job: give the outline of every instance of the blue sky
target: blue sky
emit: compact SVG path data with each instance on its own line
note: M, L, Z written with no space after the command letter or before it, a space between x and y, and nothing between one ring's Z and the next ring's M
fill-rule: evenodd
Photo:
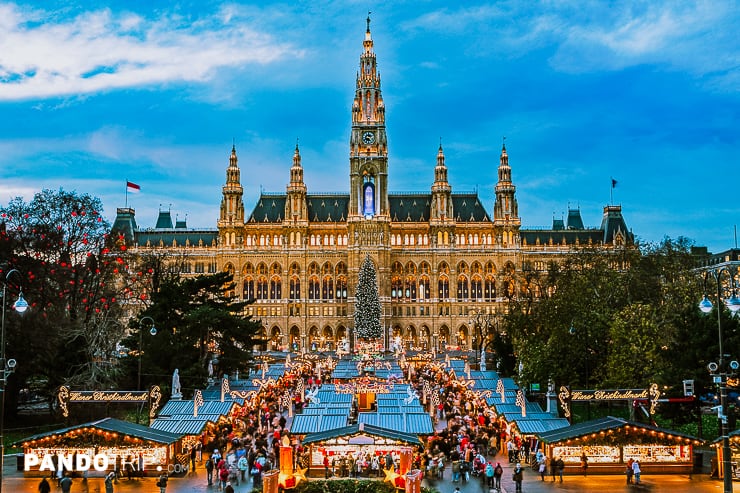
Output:
M587 227L599 226L603 206L610 202L610 177L618 181L612 200L621 205L628 225L642 242L685 236L715 252L734 246L733 226L740 222L736 174L740 160L740 10L738 2L601 2L485 2L409 1L218 2L206 0L171 2L118 1L96 2L53 1L0 4L0 204L20 195L27 201L42 188L74 190L100 197L111 222L124 201L125 179L140 184L142 193L128 196L141 227L153 227L159 207L169 208L192 227L215 227L232 142L236 143L248 211L261 190L284 192L297 138L309 192L347 192L351 103L368 8L386 106L391 191L429 191L441 137L454 193L477 189L489 212L493 209L493 192L502 138L506 139L523 227L548 227L571 207L579 207Z

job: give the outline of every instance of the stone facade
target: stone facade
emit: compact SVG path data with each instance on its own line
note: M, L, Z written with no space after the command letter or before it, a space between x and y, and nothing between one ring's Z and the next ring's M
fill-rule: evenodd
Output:
M555 220L551 228L522 229L506 147L501 148L492 217L476 193L452 193L443 148L439 147L430 191L397 195L388 191L388 155L384 104L368 18L351 114L348 194L309 193L304 182L300 151L296 145L285 193L261 193L250 214L246 215L236 148L231 149L216 229L188 229L182 221L173 227L169 211L162 211L155 229L138 229L133 209L119 209L114 228L124 234L134 253L165 252L178 259L182 276L225 271L233 273L237 289L234 295L255 301L247 312L263 321L268 348L316 349L323 346L332 349L342 338L352 339L353 295L361 262L369 254L377 268L386 342L400 338L406 346L425 349L450 347L470 348L474 343L474 314L504 313L510 299L524 294L537 296L537 286L528 286L524 272L545 271L548 264L586 244L609 250L632 244L632 235L627 229L619 206L606 206L600 228L584 228L579 209L569 211L567 221Z

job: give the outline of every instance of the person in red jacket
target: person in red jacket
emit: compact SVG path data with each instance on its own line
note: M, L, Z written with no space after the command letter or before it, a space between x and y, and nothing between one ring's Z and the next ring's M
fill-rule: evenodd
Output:
M221 489L224 489L228 480L229 476L229 470L224 463L224 466L219 469L219 478L221 485Z

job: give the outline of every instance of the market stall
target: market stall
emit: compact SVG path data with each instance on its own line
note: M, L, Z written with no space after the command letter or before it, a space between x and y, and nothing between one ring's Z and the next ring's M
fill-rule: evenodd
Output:
M34 435L15 443L14 446L22 447L24 470L26 474L41 472L46 474L61 467L66 470L81 474L87 471L88 475L103 475L117 466L124 472L130 469L134 476L143 476L157 474L157 468L161 467L173 473L181 472L174 469L179 466L175 458L182 452L182 435L159 430L112 418L106 418L99 420Z
M731 475L734 480L740 480L740 429L729 433L730 451L730 459ZM724 477L724 469L722 440L721 436L712 443L712 447L716 449L717 473L720 478Z
M422 447L423 443L418 435L411 434L364 424L353 425L308 435L303 439L302 444L310 450L310 470L323 472L324 456L328 457L330 462L336 470L336 475L342 475L341 467L348 467L354 458L364 460L374 457L384 457L390 455L397 459L403 447L416 446Z
M693 465L693 447L702 443L700 439L673 431L614 417L606 417L538 434L539 438L545 445L546 455L551 458L561 458L566 466L565 473L580 472L581 457L585 454L588 459L589 470L598 473L611 473L622 474L629 459L639 461L642 471L649 473L691 473Z

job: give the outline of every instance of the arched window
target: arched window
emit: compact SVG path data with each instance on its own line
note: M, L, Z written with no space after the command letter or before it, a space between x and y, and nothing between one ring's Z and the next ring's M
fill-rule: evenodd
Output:
M257 281L256 298L259 300L263 300L268 299L268 283L267 278L263 277L259 277Z
M471 280L471 299L481 300L483 298L482 279L478 276L474 276Z
M332 278L327 276L323 278L322 285L322 300L330 300L334 298L333 286L334 284Z
M270 300L277 300L282 298L282 292L281 281L279 277L273 277L270 281Z
M457 286L457 297L458 301L469 298L469 289L468 278L465 276L459 276Z
M438 295L440 300L447 299L449 298L449 279L445 276L440 276L438 283Z
M405 278L403 296L407 300L412 301L416 301L416 282L415 277L409 276Z
M255 299L255 289L254 280L251 278L246 278L243 283L243 289L242 298L246 300Z
M297 277L291 277L290 282L290 300L299 300L301 296L300 287L300 279Z
M496 295L495 281L492 277L488 276L485 278L484 297L485 301L495 301Z
M336 286L336 297L337 301L342 302L347 302L347 282L346 278L342 276L337 279Z
M308 296L309 300L316 300L320 299L320 283L317 277L314 276L309 279L309 285L308 290L309 288Z
M391 298L395 300L402 298L403 294L403 283L401 277L396 275L391 278Z
M418 288L418 295L419 299L426 300L430 299L431 295L430 288L430 279L426 276L422 276L419 281Z

